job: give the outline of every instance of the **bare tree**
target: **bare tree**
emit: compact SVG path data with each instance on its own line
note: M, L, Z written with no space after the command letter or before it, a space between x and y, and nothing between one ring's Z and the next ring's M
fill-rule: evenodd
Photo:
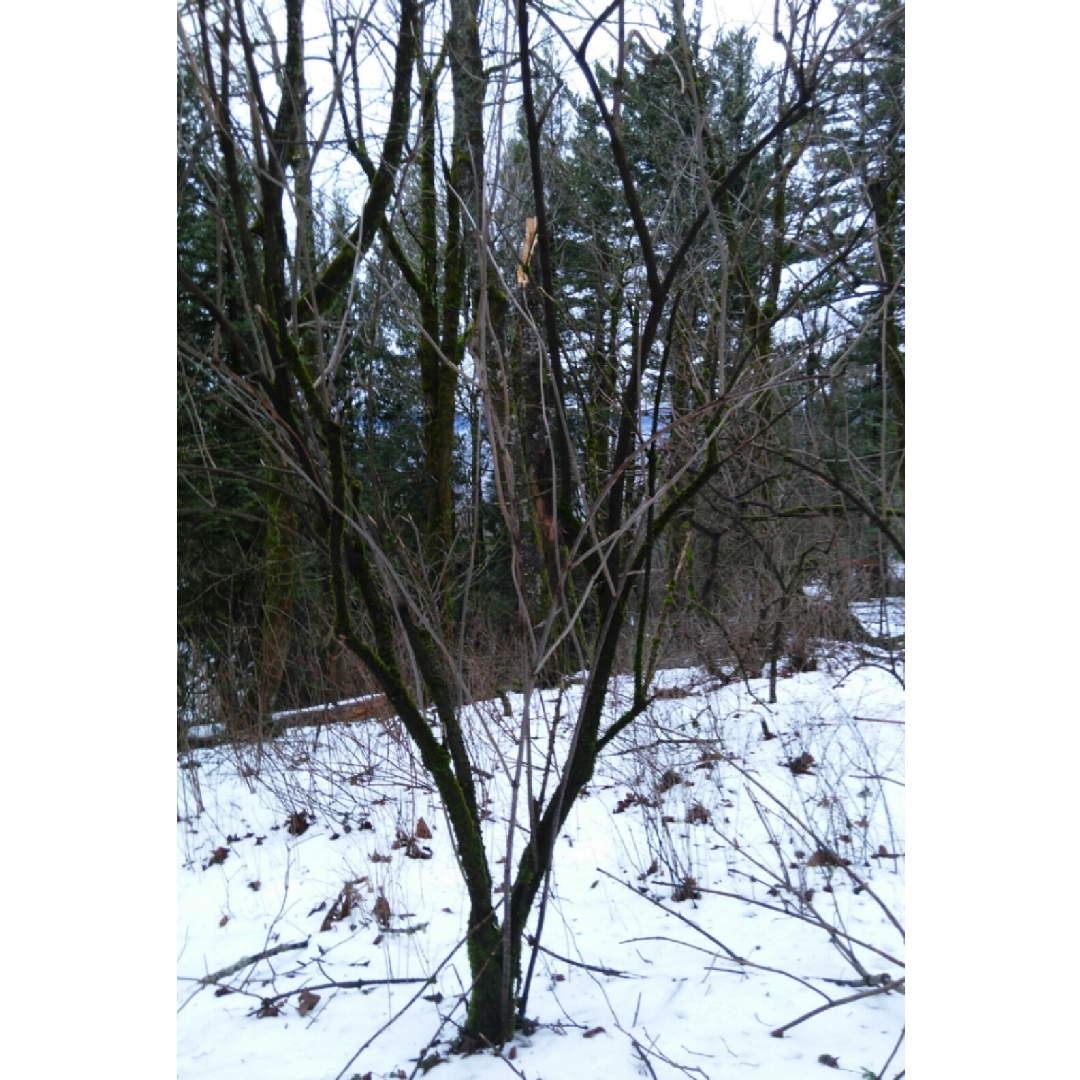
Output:
M332 611L334 646L359 660L385 694L442 799L469 896L469 956L473 981L462 1045L502 1044L525 1012L531 966L523 973L525 927L538 904L540 929L557 836L604 748L646 709L662 619L683 571L694 508L731 465L757 453L818 386L818 376L779 352L773 331L798 308L801 292L783 295L788 217L782 198L799 158L793 136L812 121L833 62L840 22L820 26L818 0L794 3L774 29L787 63L762 81L758 120L732 139L725 117L699 94L703 77L676 0L674 36L662 50L627 32L623 0L579 26L525 0L481 10L476 0L329 5L328 24L308 39L302 0L285 0L280 17L244 0L195 0L180 11L181 56L212 133L220 267L239 290L230 307L181 264L177 276L187 299L215 326L215 345L187 345L202 374L261 437L267 464L287 476L278 517L319 554ZM633 259L612 303L596 324L605 348L583 347L574 301L561 293L557 223L551 219L543 131L560 84L536 67L538 36L573 70L604 133L599 143ZM504 880L495 882L473 775L476 745L486 735L463 720L477 691L464 646L484 533L480 503L497 508L516 608L517 681L526 698L514 758L504 762L514 801L503 836ZM421 390L420 521L389 511L355 436L371 394L360 370L377 332L413 343ZM687 120L677 213L645 182L624 112L632 65L672 64L671 103ZM545 727L531 714L532 689L573 662L588 671L578 712ZM529 213L500 220L512 101L520 92ZM455 499L450 473L458 420L471 416L472 498ZM767 543L762 550L785 601L771 616L772 652L799 579ZM623 650L635 687L629 708L613 719L606 707ZM710 306L708 273L723 266L721 290L742 297L738 312ZM278 677L281 648L268 631L262 677L268 688ZM609 79L596 64L596 42L610 30L616 43ZM326 209L346 185L363 195Z

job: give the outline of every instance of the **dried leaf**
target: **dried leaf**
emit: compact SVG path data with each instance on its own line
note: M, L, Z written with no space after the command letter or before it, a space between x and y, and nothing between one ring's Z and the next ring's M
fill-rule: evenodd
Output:
M210 868L209 866L222 864L227 858L230 853L228 847L218 847L213 852L207 863L204 865L204 869Z
M298 1005L299 1016L303 1017L314 1008L320 999L320 996L313 993L305 988L301 990L299 994Z
M370 861L377 863L387 863L391 862L391 856L382 854L375 852L370 857Z
M811 855L807 862L807 867L835 867L851 865L851 860L840 857L826 849L820 849Z
M699 900L702 894L698 891L696 879L688 876L684 878L681 884L675 888L672 894L672 900L676 902L681 902L687 900Z
M661 794L675 787L683 782L683 778L676 770L670 769L665 771L655 789Z
M598 1026L585 1032L583 1036L585 1038L591 1038L602 1033L606 1033L606 1029L602 1026Z
M622 813L628 808L632 806L638 805L649 808L654 808L658 806L658 802L650 799L646 796L641 794L632 792L622 799L618 801L614 813Z
M352 912L357 902L357 896L352 882L347 882L322 922L320 932L325 932L331 929L333 923L346 919Z
M794 775L806 775L810 774L811 767L815 761L814 757L808 752L804 752L788 762L788 766Z
M248 883L248 888L255 892L259 891L261 887L261 881L257 880Z
M818 1058L819 1063L832 1068L839 1068L838 1058L828 1054L821 1054Z
M424 840L432 839L432 832L422 816L417 821L414 834L416 838Z
M291 836L298 836L304 833L310 826L310 822L306 811L300 811L291 814L287 824L287 830Z
M261 1007L256 1014L257 1018L275 1017L280 1015L280 1009L272 1002L268 1000L264 1000Z
M901 857L898 853L889 853L884 845L879 845L878 852L869 857L873 859L891 859L895 860Z
M433 854L430 848L421 848L417 843L415 839L409 838L405 846L405 855L407 858L424 860L433 858Z
M374 907L374 914L378 922L384 929L388 927L391 916L391 909L388 901L384 896L380 895L376 900Z
M219 927L224 927L228 923L229 919L229 915L223 915L219 922Z

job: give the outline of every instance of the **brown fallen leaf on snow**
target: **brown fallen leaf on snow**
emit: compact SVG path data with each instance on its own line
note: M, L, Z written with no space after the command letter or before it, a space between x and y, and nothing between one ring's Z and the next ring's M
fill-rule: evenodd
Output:
M583 1036L585 1038L591 1038L602 1033L606 1033L606 1029L602 1026L598 1026L585 1032Z
M347 882L322 922L320 932L330 931L334 922L343 921L351 914L357 902L357 897L353 883Z
M303 1017L314 1008L320 999L320 996L313 993L305 988L301 990L299 994L298 1005L299 1016Z
M898 853L889 853L884 845L880 845L877 853L871 855L870 857L876 859L882 859L886 858L895 860L902 856Z
M851 860L839 857L826 849L820 849L811 855L807 862L807 867L832 867L847 866L851 865Z
M649 876L657 873L658 869L658 863L656 859L654 859L647 870L641 874L638 875L637 880L642 881L646 879Z
M421 848L415 839L410 838L405 848L405 857L412 859L426 860L432 858L433 854L430 848Z
M666 792L677 786L683 782L683 777L676 771L672 769L667 769L656 786L656 791L660 793Z
M810 775L811 767L815 762L814 757L808 752L804 752L788 762L788 766L794 775Z
M673 890L672 896L672 900L676 902L682 902L688 900L696 900L701 898L701 894L697 887L697 882L695 878L687 876L683 879L682 883Z
M388 927L391 916L391 911L389 903L385 896L380 895L376 900L374 907L374 914L380 925L384 928Z
M432 838L432 834L430 829L423 817L419 817L415 829L415 837L419 839L428 840Z
M204 868L206 869L213 865L220 865L226 860L231 851L226 847L219 847L214 850Z

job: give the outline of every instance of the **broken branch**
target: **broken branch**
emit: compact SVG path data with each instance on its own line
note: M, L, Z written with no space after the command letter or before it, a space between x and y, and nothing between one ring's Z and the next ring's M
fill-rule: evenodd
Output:
M302 942L282 944L248 957L244 957L235 963L213 974L203 977L199 981L203 986L217 984L221 979L229 977L247 967L278 954L288 951L302 949L308 946L310 938Z

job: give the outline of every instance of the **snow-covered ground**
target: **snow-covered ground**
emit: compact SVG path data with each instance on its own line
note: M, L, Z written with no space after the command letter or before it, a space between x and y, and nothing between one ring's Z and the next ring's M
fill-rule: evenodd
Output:
M543 1080L692 1075L713 1078L747 1072L765 1078L820 1076L822 1068L892 1079L904 1070L904 995L889 986L904 977L904 717L902 665L857 666L841 649L822 669L781 679L776 705L767 705L767 680L720 687L700 669L658 672L649 712L610 746L561 835L527 1013L538 1025L517 1035L501 1054L449 1055L470 977L463 947L466 900L441 806L393 720L297 729L265 751L197 750L179 762L177 839L178 1077L320 1080L419 1076L437 1062L444 1080L514 1075ZM480 750L479 794L491 811L485 838L495 873L503 871L509 802L503 766L517 721L496 704L477 706L468 719ZM543 744L552 718L573 716L581 687L534 696L534 730ZM617 683L609 707L613 718L628 704L630 684ZM889 605L889 633L903 633L902 602ZM822 1011L774 1037L773 1032L822 1007ZM236 965L268 950L279 950L255 964Z

